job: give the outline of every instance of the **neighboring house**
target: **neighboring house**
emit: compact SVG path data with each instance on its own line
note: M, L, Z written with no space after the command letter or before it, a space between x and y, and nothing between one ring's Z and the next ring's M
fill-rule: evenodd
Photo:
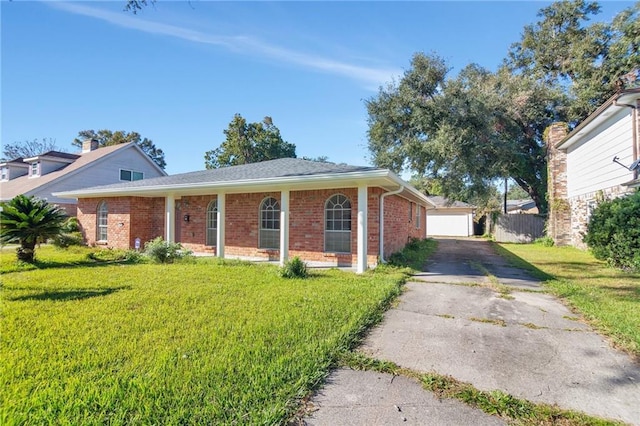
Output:
M452 202L441 196L429 196L426 198L436 207L427 211L427 236L463 236L465 237L474 235L474 223L473 219L474 211L474 207L464 202L458 201Z
M539 212L537 207L532 199L523 199L521 200L507 200L507 214L538 214Z
M75 190L85 187L164 176L167 174L159 167L134 143L123 144L98 148L98 141L85 141L80 155L54 151L50 151L34 157L14 159L0 164L0 200L7 201L18 195L36 196L63 207L69 215L74 216L76 212L76 201L51 195L55 192Z
M282 265L289 257L297 256L313 265L355 266L359 273L405 246L411 237L425 238L426 209L434 207L423 194L386 169L342 165L291 158L284 158L263 162L181 174L134 182L63 192L56 196L78 198L78 218L88 244L122 248L135 248L158 236L177 242L194 251L215 253L219 257L232 257L253 260L279 260Z
M630 170L630 166L638 161L640 150L640 119L638 109L640 105L640 87L621 91L612 97L567 135L565 124L554 124L549 128L547 142L549 149L549 184L550 210L548 230L549 234L558 245L570 245L585 248L582 237L586 231L591 212L601 200L622 196L636 190L640 185L638 177L638 169Z

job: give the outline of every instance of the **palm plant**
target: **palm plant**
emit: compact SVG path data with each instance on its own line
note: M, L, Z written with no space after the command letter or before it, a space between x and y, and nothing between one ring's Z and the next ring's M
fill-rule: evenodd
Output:
M54 205L50 204L45 200L34 197L28 197L24 195L19 195L7 202L1 203L0 220L0 243L4 244L11 243L19 243L21 247L17 249L18 260L30 263L34 263L35 247L38 242L58 235L66 217L64 210Z

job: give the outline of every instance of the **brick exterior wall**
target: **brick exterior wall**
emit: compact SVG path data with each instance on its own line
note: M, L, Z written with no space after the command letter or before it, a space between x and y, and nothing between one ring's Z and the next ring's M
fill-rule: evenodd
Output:
M102 245L112 248L121 248L126 249L134 247L136 237L140 239L142 244L156 237L164 235L164 198L120 197L109 197L105 198L79 199L77 206L77 217L86 243L91 246ZM98 206L104 200L107 204L107 239L105 243L96 241L97 234L96 223L96 214Z
M289 257L300 256L304 261L324 263L338 266L355 264L357 260L357 228L358 188L334 189L290 192L289 237ZM140 238L142 244L158 236L164 236L164 198L118 197L99 199L80 199L78 203L78 217L86 242L90 245L96 245L96 212L99 203L104 200L108 206L108 247L121 248L132 248L136 238ZM270 260L279 260L279 250L259 250L259 206L267 196L281 201L280 192L255 193L226 195L225 255ZM209 203L216 199L216 195L189 196L176 200L175 240L193 251L215 253L215 247L206 246L206 214ZM403 248L411 237L424 238L426 211L421 207L421 228L416 228L416 205L413 203L411 221L409 217L410 201L395 195L385 198L385 257ZM324 211L326 201L335 194L341 194L350 199L352 208L351 231L351 253L324 253ZM379 254L379 211L380 196L384 191L379 188L368 188L368 215L367 264L375 267ZM189 215L189 221L184 221L184 215Z
M562 246L571 244L571 209L568 201L567 182L567 157L566 153L555 148L556 144L560 142L568 133L566 124L562 123L554 123L547 129L545 142L547 147L548 169L548 183L549 213L547 229L548 235L552 237L556 245Z
M77 215L77 205L75 204L60 203L56 203L57 206L61 208L65 211L66 215L72 217Z
M425 238L426 232L425 228L426 224L426 211L424 207L420 207L421 211L420 220L420 227L416 229L416 204L411 205L409 201L396 195L393 195L385 198L385 205L384 210L385 214L384 235L384 255L386 259L393 253L401 250L411 238ZM411 219L409 219L409 210L411 209Z

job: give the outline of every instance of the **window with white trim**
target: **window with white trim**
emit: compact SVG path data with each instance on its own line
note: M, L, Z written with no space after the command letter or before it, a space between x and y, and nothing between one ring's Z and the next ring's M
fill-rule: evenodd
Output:
M341 194L336 194L329 198L325 204L325 252L344 253L351 253L351 217L352 213L350 200L345 196Z
M0 170L0 180L5 181L9 179L9 171L8 167L2 167Z
M218 226L217 221L218 205L217 200L212 200L209 204L207 208L206 221L206 246L217 246L217 228Z
M144 174L143 172L135 171L124 169L120 169L120 180L123 181L135 181L144 179Z
M108 231L108 207L106 201L101 201L98 206L97 210L96 227L96 233L97 231L96 240L99 241L107 241Z
M421 206L417 204L416 205L416 221L415 225L416 229L420 229L421 227Z
M280 249L280 204L274 197L268 197L263 200L260 206L260 219L259 242L259 249Z
M31 165L30 172L30 176L39 176L40 174L40 162L32 162Z

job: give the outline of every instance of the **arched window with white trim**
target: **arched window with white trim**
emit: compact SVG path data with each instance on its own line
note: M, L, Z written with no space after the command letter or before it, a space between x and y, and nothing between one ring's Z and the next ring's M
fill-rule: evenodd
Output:
M96 227L96 240L99 241L106 242L108 235L108 209L107 202L103 200L99 203L97 208Z
M206 246L217 246L217 229L218 225L217 221L218 205L217 200L212 200L209 204L207 208L206 217Z
M280 204L274 197L269 197L264 199L260 205L260 217L259 248L264 249L280 249Z
M325 252L344 253L351 253L351 215L352 213L350 200L345 196L341 194L336 194L329 198L325 204Z

